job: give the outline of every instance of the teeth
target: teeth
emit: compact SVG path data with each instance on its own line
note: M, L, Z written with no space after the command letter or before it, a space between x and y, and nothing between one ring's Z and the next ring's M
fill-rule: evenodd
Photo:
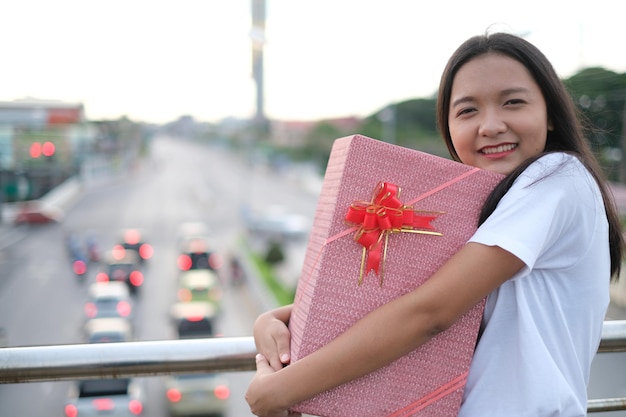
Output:
M505 152L509 151L513 149L518 145L515 144L505 144L507 145L502 145L495 147L484 148L481 153L487 154L491 154Z

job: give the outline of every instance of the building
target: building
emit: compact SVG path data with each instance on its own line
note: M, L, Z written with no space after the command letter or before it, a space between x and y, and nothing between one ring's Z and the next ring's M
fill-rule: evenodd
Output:
M83 103L71 103L51 100L24 99L12 101L0 101L0 201L14 201L38 197L75 173L82 157L93 143L95 136L95 129L86 119Z

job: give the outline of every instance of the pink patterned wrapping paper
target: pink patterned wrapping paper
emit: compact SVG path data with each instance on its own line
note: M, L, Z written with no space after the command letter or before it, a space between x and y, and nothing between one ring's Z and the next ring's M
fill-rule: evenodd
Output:
M344 331L368 312L420 285L465 243L476 229L478 214L486 197L501 179L501 175L477 169L443 158L358 135L336 139L332 149L316 211L289 324L292 337L292 358L294 362L320 348ZM440 417L457 415L484 308L484 299L450 328L419 348L389 365L363 377L318 395L293 407L294 411L325 417L398 417L419 416ZM400 200L415 210L442 213L430 223L442 236L411 233L393 233L388 236L385 260L381 260L384 280L381 287L379 277L371 270L358 285L364 248L354 240L355 229L344 220L348 208L356 201L370 200L377 184L382 181L401 186Z

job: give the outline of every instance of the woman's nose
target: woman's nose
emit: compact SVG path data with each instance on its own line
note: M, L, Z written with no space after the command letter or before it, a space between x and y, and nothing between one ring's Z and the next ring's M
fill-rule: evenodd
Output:
M493 137L507 130L507 126L504 120L501 116L498 111L494 110L484 110L480 122L479 131L479 135L487 137Z

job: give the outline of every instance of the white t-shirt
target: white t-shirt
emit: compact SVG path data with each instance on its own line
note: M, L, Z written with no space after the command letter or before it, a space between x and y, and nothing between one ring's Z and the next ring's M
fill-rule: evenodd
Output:
M488 296L481 329L482 333L474 355L459 417L548 417L586 416L587 388L591 363L600 342L602 326L609 300L610 260L608 237L608 224L601 195L593 178L576 157L561 153L552 153L541 158L526 169L502 199L493 213L469 241L504 248L526 263L522 270Z

